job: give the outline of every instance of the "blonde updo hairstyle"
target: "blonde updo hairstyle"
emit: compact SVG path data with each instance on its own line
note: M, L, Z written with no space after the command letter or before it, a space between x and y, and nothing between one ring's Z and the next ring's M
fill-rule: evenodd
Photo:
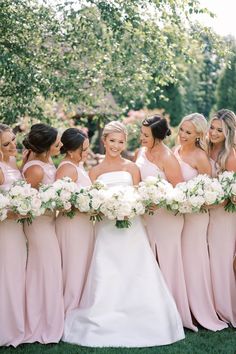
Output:
M127 140L127 130L124 124L118 121L112 121L105 125L105 126L103 130L102 137L104 141L108 135L112 133L120 133L124 134L126 142Z
M196 132L199 136L200 137L196 138L195 145L205 151L207 151L206 135L207 131L207 127L208 127L206 118L201 114L197 113L193 113L186 116L182 119L180 124L179 126L180 128L182 124L187 121L191 122L194 126L196 130Z
M235 148L236 144L236 116L234 112L230 110L226 109L221 109L214 114L210 121L210 125L213 120L220 120L222 123L222 127L223 133L225 137L225 140L221 150L217 158L216 164L218 164L219 168L219 172L224 171L226 167L226 163L229 156L233 148ZM208 148L209 146L209 151L213 148L213 144L209 141Z

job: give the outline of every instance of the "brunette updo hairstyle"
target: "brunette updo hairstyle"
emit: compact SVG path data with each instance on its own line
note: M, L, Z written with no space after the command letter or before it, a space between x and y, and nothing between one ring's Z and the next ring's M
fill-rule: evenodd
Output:
M168 121L164 118L158 115L154 115L154 116L144 119L142 123L143 126L150 127L152 135L154 139L164 140L166 137L167 136L171 135L171 131L168 124Z
M23 145L24 145L26 149L30 150L37 154L40 154L48 151L50 148L55 142L57 138L58 132L55 128L45 124L39 123L38 124L34 124L31 128L30 132L28 133L23 141Z
M87 137L86 133L79 129L75 128L69 128L65 130L61 137L61 141L63 144L63 145L60 150L63 155L69 151L74 151L78 149L79 148L81 148L82 151L83 144Z

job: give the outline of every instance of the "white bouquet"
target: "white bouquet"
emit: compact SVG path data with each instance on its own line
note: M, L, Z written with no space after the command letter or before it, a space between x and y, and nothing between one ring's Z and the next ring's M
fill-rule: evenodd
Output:
M40 197L42 202L41 213L43 214L47 210L53 211L57 210L61 210L65 215L69 217L74 217L75 213L72 207L73 205L73 199L78 189L77 185L70 178L66 177L58 180L53 183L54 184L48 185L42 185L39 189Z
M145 208L139 195L137 191L134 187L114 187L103 191L104 201L100 208L101 212L110 220L115 220L115 226L118 228L127 228L131 226L131 222L130 219L137 215L141 215L145 213Z
M165 180L159 177L153 177L149 176L151 177L147 177L144 181L140 182L137 188L137 190L147 213L152 214L153 214L152 207L152 206L165 207L166 203L167 195L171 192L173 188L171 184Z
M1 193L0 194L0 221L2 221L6 219L7 217L7 215L9 204L10 203L9 198L5 195Z
M168 192L166 200L166 206L167 210L174 212L177 216L178 213L190 213L192 209L188 199L187 196L187 182L183 182L178 184L175 188L173 186Z
M225 208L226 211L231 212L235 212L236 210L236 172L225 171L218 176L219 180L220 183L224 191L225 195L225 199L228 200L228 201L224 208Z
M167 204L170 204L170 209L182 213L191 213L202 212L206 211L206 206L212 205L216 205L224 200L224 193L222 188L220 184L216 178L212 178L207 175L201 175L201 174L188 181L179 184L174 188L173 192L169 196L170 201L167 201Z
M102 219L102 215L100 210L101 206L104 201L104 196L103 192L106 188L105 185L98 181L97 181L92 185L81 189L74 195L73 200L73 206L81 212L90 214L90 220L95 221L101 221Z
M39 193L36 189L31 187L31 185L22 180L14 183L10 189L8 193L9 202L9 209L16 214L23 217L18 219L18 222L22 222L27 221L27 223L32 223L32 221L35 217L40 215L41 211L41 201Z

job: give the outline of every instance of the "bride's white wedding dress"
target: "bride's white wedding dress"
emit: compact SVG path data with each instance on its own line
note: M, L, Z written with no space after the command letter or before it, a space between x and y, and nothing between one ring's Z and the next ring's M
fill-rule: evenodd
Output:
M127 229L117 229L112 221L105 220L98 223L96 243L90 269L79 308L71 311L66 317L63 341L94 347L143 347L169 344L184 338L183 326L174 301L169 292L149 245L146 232L140 218L136 217L132 222L132 226ZM110 187L120 185L132 185L132 177L127 171L118 171L101 174L98 179Z

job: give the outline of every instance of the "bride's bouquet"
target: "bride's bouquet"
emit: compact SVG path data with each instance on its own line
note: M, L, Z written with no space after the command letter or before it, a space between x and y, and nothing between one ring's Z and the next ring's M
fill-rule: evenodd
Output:
M225 199L228 200L228 201L224 208L228 212L236 212L236 172L225 171L218 176L219 180L220 183L224 191L225 195Z
M73 206L81 212L84 213L88 213L90 216L90 220L93 221L101 221L102 219L101 206L103 204L105 195L104 195L103 191L107 189L106 188L105 185L98 181L96 181L93 185L83 188L80 189L73 197Z
M9 205L10 202L8 197L0 192L0 221L2 221L6 219L7 218L7 214Z
M137 190L139 194L143 204L145 208L145 212L152 216L153 212L152 207L154 206L163 207L167 206L166 205L167 194L171 192L173 188L171 184L165 180L159 177L153 177L149 176L151 177L147 177L144 181L140 182L137 188Z
M145 208L140 197L138 191L133 187L126 186L124 187L114 187L103 191L104 200L102 204L100 209L103 214L110 220L114 220L116 228L127 228L131 226L131 219L137 215L141 215L145 213Z
M35 217L40 215L41 211L41 201L39 193L36 189L31 187L31 185L22 180L14 183L10 189L8 193L9 203L9 210L23 217L16 220L22 223L26 220L29 225Z
M52 184L48 185L43 185L39 188L39 192L42 203L41 208L41 214L45 214L46 210L53 211L58 210L63 212L63 214L71 218L75 215L73 208L73 202L74 196L78 189L77 185L70 178L66 177L56 181Z

